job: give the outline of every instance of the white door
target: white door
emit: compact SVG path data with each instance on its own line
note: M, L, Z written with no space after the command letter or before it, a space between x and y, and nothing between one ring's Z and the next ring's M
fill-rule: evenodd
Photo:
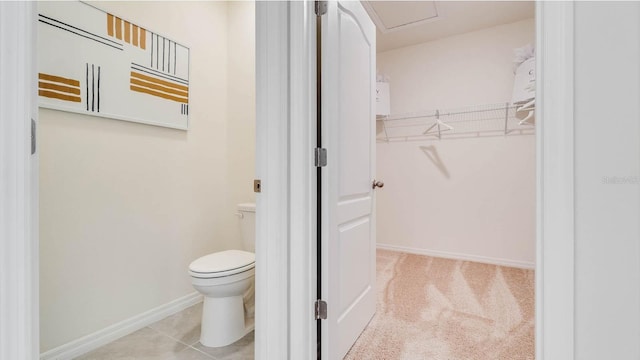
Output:
M374 315L376 303L375 284L375 243L374 192L372 188L375 160L375 27L360 3L356 1L329 1L326 14L321 16L321 126L322 144L327 150L327 166L322 168L321 189L321 298L328 303L327 320L322 320L321 343L322 359L333 360L342 359Z
M32 119L37 122L38 109L37 105L36 30L37 11L35 2L0 2L0 232L0 360L35 359L39 358L38 277L38 156L32 140Z

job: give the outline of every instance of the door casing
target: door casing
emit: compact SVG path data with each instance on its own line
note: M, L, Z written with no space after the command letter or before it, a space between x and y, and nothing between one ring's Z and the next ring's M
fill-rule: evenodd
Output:
M36 98L36 6L36 2L0 2L0 193L0 360L35 359L39 357L39 329L38 188L38 148L32 155L31 128L32 119L37 125L38 113Z

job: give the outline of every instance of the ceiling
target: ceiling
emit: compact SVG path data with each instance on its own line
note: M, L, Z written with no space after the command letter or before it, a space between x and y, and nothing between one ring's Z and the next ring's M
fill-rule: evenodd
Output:
M485 28L514 22L534 17L535 12L534 1L424 1L361 1L377 27L377 51L381 52L412 45L458 34L479 30Z

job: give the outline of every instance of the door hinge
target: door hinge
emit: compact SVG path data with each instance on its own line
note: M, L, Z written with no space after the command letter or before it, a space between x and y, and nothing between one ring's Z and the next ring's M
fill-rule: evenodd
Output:
M328 1L315 1L315 12L317 16L320 16L326 14L328 6Z
M315 166L318 167L323 167L327 165L327 150L324 148L315 148Z
M32 120L31 118L31 155L34 155L36 151L36 123L33 118Z
M327 318L327 304L324 300L319 299L315 301L315 320L326 320Z

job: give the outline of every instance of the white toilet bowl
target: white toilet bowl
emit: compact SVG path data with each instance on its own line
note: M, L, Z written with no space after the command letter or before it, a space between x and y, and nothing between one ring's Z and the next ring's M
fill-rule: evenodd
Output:
M246 203L237 205L242 237L242 248L247 251L237 250L229 250L206 255L192 262L189 267L189 272L194 288L204 295L200 342L206 347L219 347L228 345L238 340L254 329L254 318L253 314L254 304L255 255L253 252L255 248L255 203Z
M189 270L194 288L204 295L200 342L206 347L219 347L228 345L238 340L254 329L253 318L246 316L245 298L252 299L255 274L255 253L237 250L229 250L206 255L190 263ZM252 304L246 304L252 308Z

